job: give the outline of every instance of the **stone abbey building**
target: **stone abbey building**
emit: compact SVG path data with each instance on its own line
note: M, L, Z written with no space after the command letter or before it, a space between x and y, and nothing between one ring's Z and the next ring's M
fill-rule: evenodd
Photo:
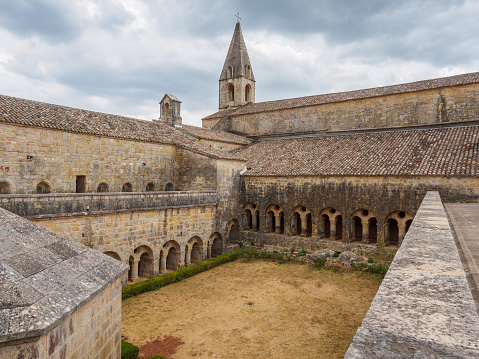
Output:
M264 247L348 250L369 255L380 253L393 254L400 246L427 191L438 191L443 202L479 202L479 72L391 86L259 103L255 103L255 79L239 23L237 23L219 80L219 111L204 118L202 128L181 124L181 102L169 93L160 101L160 120L147 121L0 95L0 207L50 230L57 234L101 252L124 263L129 272L123 275L123 283L150 277L216 256L235 247L241 241ZM0 344L20 337L0 327ZM13 238L3 244L12 251L18 246ZM1 269L14 265L0 256ZM119 266L114 281L126 271ZM23 281L36 273L27 273ZM99 259L103 265L114 265Z

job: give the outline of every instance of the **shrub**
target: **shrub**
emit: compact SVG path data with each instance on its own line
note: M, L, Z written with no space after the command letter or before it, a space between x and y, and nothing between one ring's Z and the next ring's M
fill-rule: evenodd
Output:
M337 252L333 252L335 253L331 256L334 258L335 258L339 257L339 253Z
M207 260L203 262L197 263L191 266L187 267L137 283L123 287L122 290L122 298L123 300L140 294L158 289L166 285L174 283L225 263L233 261L241 257L243 252L248 250L236 250L236 251L213 258Z
M318 258L314 260L313 259L314 266L319 269L319 268L324 267L325 263L326 265L327 259Z
M136 346L122 339L121 342L121 359L137 359L139 352L139 347Z
M156 355L149 358L150 359L167 359L163 357L158 355Z
M384 278L390 266L377 264L372 265L368 265L360 263L352 263L351 266L352 268L360 270L364 270L368 272L378 274L383 278Z

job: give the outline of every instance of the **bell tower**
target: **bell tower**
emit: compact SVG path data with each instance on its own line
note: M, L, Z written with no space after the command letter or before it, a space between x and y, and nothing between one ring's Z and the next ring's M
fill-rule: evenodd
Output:
M251 102L255 102L255 81L251 65L241 29L240 22L237 21L233 36L219 80L219 110L236 108Z
M181 102L176 96L169 94L165 94L163 98L160 102L160 120L173 127L182 127L182 119L180 115L181 106Z

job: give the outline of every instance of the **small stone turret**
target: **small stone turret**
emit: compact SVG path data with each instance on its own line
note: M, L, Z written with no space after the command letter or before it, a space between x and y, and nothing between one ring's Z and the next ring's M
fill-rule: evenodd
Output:
M180 115L181 103L176 96L170 94L166 94L160 102L160 120L173 127L182 127L182 119Z
M255 80L248 54L239 22L237 22L233 36L219 80L219 110L234 108L244 105L251 102L255 102Z

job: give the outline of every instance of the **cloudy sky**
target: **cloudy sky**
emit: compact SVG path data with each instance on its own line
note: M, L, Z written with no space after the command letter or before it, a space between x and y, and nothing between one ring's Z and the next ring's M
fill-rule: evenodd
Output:
M479 0L279 0L273 1L257 0L0 0L0 94L145 119L158 118L158 103L165 93L172 93L182 101L182 115L184 123L201 126L201 118L216 111L218 106L218 81L236 21L235 14L239 11L244 35L256 80L256 102L381 86L479 71Z

